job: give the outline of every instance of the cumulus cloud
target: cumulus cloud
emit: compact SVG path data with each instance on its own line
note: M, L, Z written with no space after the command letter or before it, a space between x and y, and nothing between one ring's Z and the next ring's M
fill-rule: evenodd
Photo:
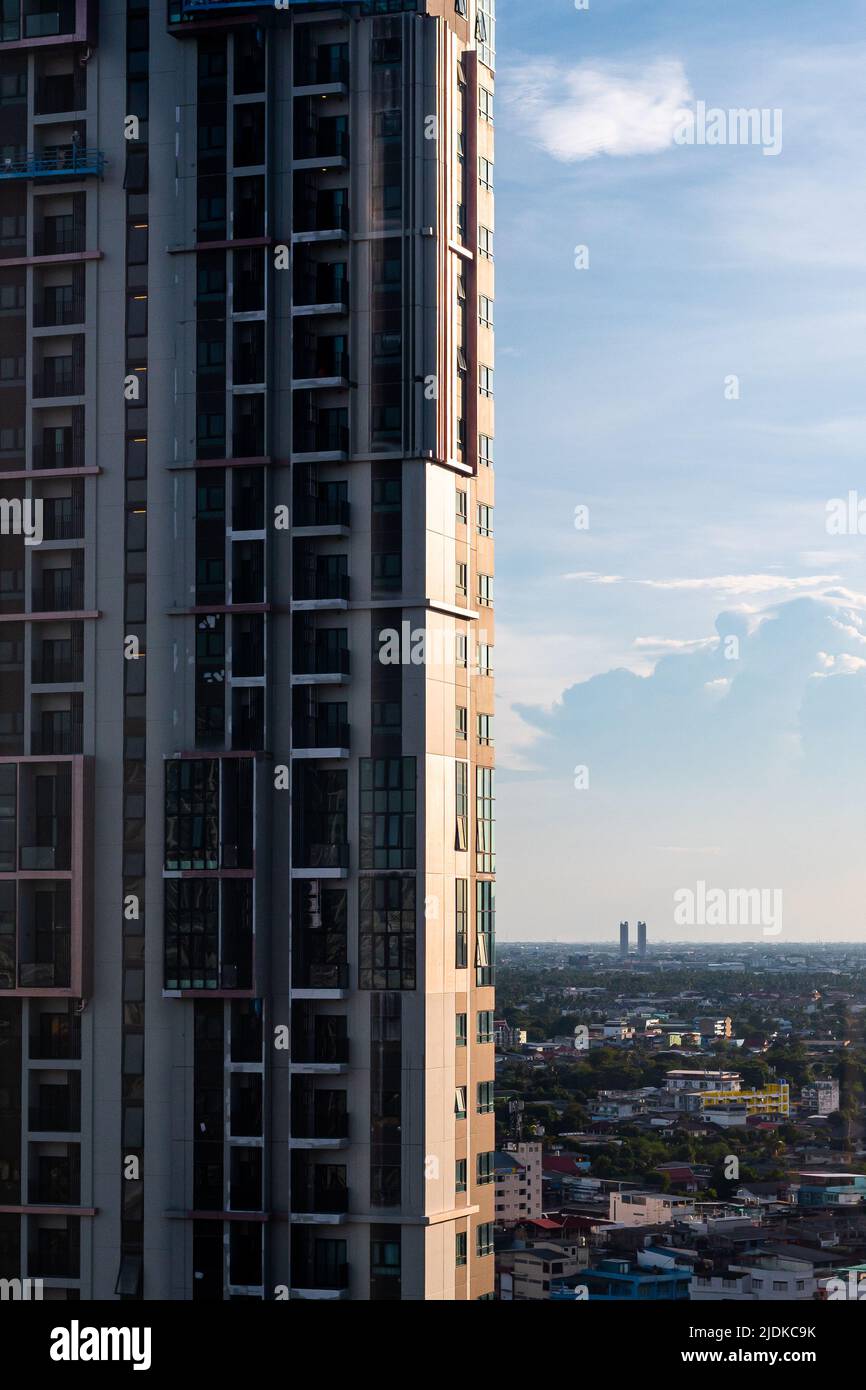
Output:
M683 65L678 59L659 60L640 70L586 63L571 67L554 61L532 62L510 75L510 103L533 141L559 162L572 163L604 155L620 157L660 153L673 145L674 132L692 93Z

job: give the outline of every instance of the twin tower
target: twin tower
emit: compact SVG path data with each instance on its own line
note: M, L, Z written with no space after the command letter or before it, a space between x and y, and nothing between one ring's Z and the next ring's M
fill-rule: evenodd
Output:
M647 928L645 922L638 922L637 926L638 938L638 949L637 953L640 958L645 958L647 954ZM620 957L629 958L629 922L620 922Z

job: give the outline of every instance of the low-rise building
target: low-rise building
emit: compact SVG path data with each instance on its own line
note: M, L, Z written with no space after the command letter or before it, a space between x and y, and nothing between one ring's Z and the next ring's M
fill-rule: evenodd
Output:
M497 1225L514 1224L524 1220L540 1218L542 1213L542 1144L538 1142L514 1142L506 1144L502 1150L497 1150L494 1156L495 1203L495 1220Z
M801 1088L801 1104L807 1115L825 1115L834 1113L839 1110L840 1098L839 1080L833 1079L816 1081Z
M639 1191L625 1192L612 1191L609 1195L609 1219L615 1223L631 1226L664 1224L694 1212L695 1204L690 1198L656 1192Z

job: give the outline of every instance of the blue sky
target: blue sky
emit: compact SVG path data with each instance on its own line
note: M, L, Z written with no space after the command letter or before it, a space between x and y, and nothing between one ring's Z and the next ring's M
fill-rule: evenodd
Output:
M499 0L497 43L497 737L499 748L500 935L505 939L612 939L619 918L647 919L652 937L704 941L762 940L762 926L682 929L673 922L673 894L702 880L723 890L760 888L784 893L784 930L775 940L863 939L866 926L863 861L866 824L866 535L828 535L827 502L853 491L866 500L866 181L863 177L866 0L709 3L597 0L578 12L572 0ZM781 110L782 149L775 157L752 145L684 147L673 140L674 114L703 100L709 107ZM577 506L589 507L589 530L574 529ZM574 268L577 246L589 247L589 269ZM589 788L574 788L577 766L589 769ZM739 399L725 398L729 378L739 378Z

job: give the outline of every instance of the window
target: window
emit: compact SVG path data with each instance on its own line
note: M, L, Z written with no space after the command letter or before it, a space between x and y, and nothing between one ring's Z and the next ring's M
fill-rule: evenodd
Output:
M477 739L479 744L483 746L494 746L494 716L487 714L479 714L477 717Z
M456 14L462 17L467 17L467 0L455 0L455 8Z
M486 537L492 537L494 533L493 530L493 507L479 503L477 506L477 530L479 535Z
M483 225L479 226L479 253L482 258L490 260L494 260L494 234L491 229Z
M455 634L455 662L456 666L463 669L467 669L468 665L468 637L464 634Z
M374 478L372 482L372 510L378 514L400 514L402 502L402 479L398 477Z
M456 1016L456 1046L460 1048L466 1047L468 1039L467 1018L467 1014L459 1012Z
M467 1098L465 1086L455 1087L455 1099L454 1108L455 1118L459 1120L465 1120L467 1117Z
M456 573L455 578L456 590L458 595L464 597L468 596L468 568L466 563L456 563Z
M482 156L479 159L479 181L482 188L492 192L494 185L494 166L492 161Z
M483 295L479 297L479 321L481 327L494 328L494 302L492 298Z
M485 607L493 607L493 589L494 581L492 576L479 574L478 579L478 601L480 606Z
M494 1230L493 1223L484 1223L477 1228L476 1239L476 1251L477 1255L483 1257L493 1253L493 1234Z
M496 0L478 0L476 23L476 39L478 46L479 60L492 70L495 66L495 16Z
M466 525L468 516L467 503L467 491L458 488L456 491L456 517L459 524Z
M479 387L482 397L489 399L494 399L494 369L482 364L479 368Z
M476 985L480 987L491 986L494 982L495 946L495 884L487 879L476 882Z
M494 462L493 441L489 436L483 435L479 435L479 461L482 466L488 467L492 467Z
M493 663L493 646L485 644L478 644L478 674L481 676L491 676L494 670Z
M468 881L464 879L457 879L455 884L456 894L456 914L455 969L466 969L468 965Z
M467 1161L464 1159L455 1161L455 1193L465 1193L467 1189Z
M480 1044L489 1044L494 1042L494 1015L492 1011L482 1011L477 1013L477 1042Z
M398 877L361 878L359 885L359 914L360 988L367 990L414 990L416 986L416 884L414 878Z
M493 1182L495 1177L494 1166L495 1155L494 1151L491 1151L477 1154L476 1167L476 1180L479 1185L488 1185Z
M456 1264L458 1267L465 1266L467 1262L467 1234L464 1232L458 1232L455 1237L456 1245Z
M468 827L469 805L468 772L468 764L464 762L456 762L455 808L457 827L455 849L464 851L468 849Z
M414 758L361 759L361 824L360 867L379 869L414 869L416 865L416 763Z
M480 85L479 90L479 113L480 119L491 125L494 125L494 94L489 90Z
M374 592L399 592L402 582L402 556L398 553L380 554L374 553L372 557L372 581Z
M460 740L466 740L467 736L467 711L466 707L456 706L456 718L455 729L456 737Z
M494 1107L494 1100L493 1096L494 1084L491 1080L486 1082L477 1083L477 1113L482 1114L493 1113Z

